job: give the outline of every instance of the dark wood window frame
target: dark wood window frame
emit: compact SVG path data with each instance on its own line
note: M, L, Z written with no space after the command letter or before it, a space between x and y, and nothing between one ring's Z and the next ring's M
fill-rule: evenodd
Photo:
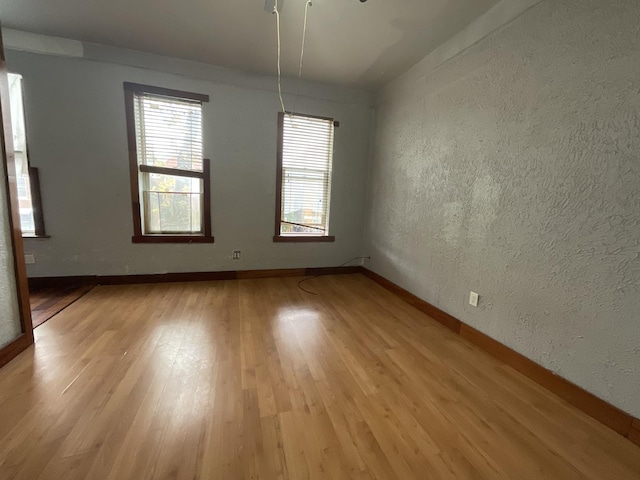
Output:
M41 194L39 173L38 168L32 167L28 165L31 200L32 205L35 229L35 234L23 234L23 238L51 238L46 233L45 228ZM30 162L29 158L28 147L27 145L27 156L28 162Z
M209 102L209 96L207 95L133 83L124 82L126 117L129 154L130 180L132 209L134 232L132 243L214 243L211 226L211 175L209 159L203 159L203 171L199 172L138 164L134 99L136 93L153 95L197 101L203 103ZM175 175L193 178L200 178L203 182L203 234L144 234L142 228L142 222L139 183L139 172Z
M282 210L282 187L284 136L284 124L285 112L278 112L278 130L277 153L276 190L275 229L273 240L274 243L328 243L335 242L335 236L331 235L281 235L280 231L282 220L281 216ZM329 117L317 116L291 112L287 112L286 114L318 119L325 120L333 122L335 128L339 127L340 123L334 119Z
M39 170L34 167L28 166L29 178L29 186L31 198L32 211L34 222L35 232L31 233L22 233L22 238L27 239L47 239L51 237L46 234L45 228L41 194L40 187ZM27 160L29 163L28 154L27 154Z

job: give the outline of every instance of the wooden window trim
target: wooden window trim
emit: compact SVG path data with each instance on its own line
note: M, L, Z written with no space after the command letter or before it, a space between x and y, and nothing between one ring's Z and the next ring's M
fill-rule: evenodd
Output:
M202 172L187 170L153 166L147 165L139 165L139 171L147 173L153 173L167 175L195 178L204 179L206 175L204 173L204 167Z
M276 197L275 220L275 232L273 238L273 243L328 243L335 242L335 236L329 235L281 235L280 231L282 220L281 216L282 208L282 175L283 171L284 123L285 113L281 111L278 114L278 123L277 158L276 181ZM310 118L325 120L333 122L335 128L339 127L340 123L330 117L317 116L297 113L293 112L285 112L287 114Z
M147 85L128 82L124 82L124 88L126 92L139 93L156 95L191 100L203 103L208 103L210 99L208 95L189 92Z
M192 100L200 102L209 102L209 96L200 94L138 84L124 82L127 135L129 155L130 187L134 233L131 243L214 243L211 224L211 182L210 159L203 159L203 171L199 172L144 165L138 165L135 118L134 97L136 93L144 93ZM203 179L203 234L144 234L142 230L142 222L138 172L157 173Z
M132 243L140 244L149 243L155 244L166 243L170 244L181 243L214 243L214 237L210 236L196 235L182 235L160 234L155 235L151 234L148 235L132 236Z
M335 242L335 236L326 236L304 235L275 235L273 238L273 242L278 243L312 243L316 242L321 243L330 243Z
M31 200L35 227L35 235L22 235L26 238L51 238L46 235L42 202L39 173L38 168L28 166L31 196ZM30 162L29 155L27 146L27 161Z

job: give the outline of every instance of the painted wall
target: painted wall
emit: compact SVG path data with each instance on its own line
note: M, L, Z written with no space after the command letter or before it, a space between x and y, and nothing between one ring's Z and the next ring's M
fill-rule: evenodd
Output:
M367 184L363 174L367 169L373 97L362 92L304 83L296 111L335 118L342 124L336 133L330 232L336 236L336 243L274 244L277 114L279 107L274 78L94 45L86 45L77 51L86 58L72 58L8 50L8 68L24 76L25 101L31 165L40 169L45 222L50 239L26 241L25 252L35 254L37 263L29 267L29 276L103 275L335 266L361 254ZM210 103L204 105L204 152L212 162L212 220L215 245L133 245L123 81L160 86L210 95ZM232 250L242 250L242 261L231 260ZM294 95L284 97L288 108L294 108ZM295 92L295 85L288 82L285 90Z
M4 346L17 338L21 333L17 291L15 281L15 272L13 251L11 233L9 222L9 211L7 193L4 180L0 181L0 349ZM0 160L0 179L5 179L6 174L3 162Z
M370 206L367 225L371 261L370 268L440 308L633 415L640 416L640 132L640 3L635 0L547 0L538 4L480 42L427 71L408 73L380 94L376 123L376 138L370 176ZM482 295L479 309L467 305L471 289Z

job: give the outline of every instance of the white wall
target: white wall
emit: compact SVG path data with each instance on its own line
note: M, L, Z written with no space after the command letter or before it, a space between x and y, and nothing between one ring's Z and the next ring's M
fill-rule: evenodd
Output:
M640 416L640 65L640 3L635 0L546 0L531 8L508 25L444 63L425 59L417 69L432 64L432 70L409 72L380 95L371 176L368 233L372 269L429 302L635 416ZM481 293L480 308L468 306L469 290Z
M15 271L11 232L9 222L9 207L8 207L4 164L0 160L0 348L6 345L17 338L21 333L17 291L15 281Z
M29 267L29 276L104 275L333 266L362 255L367 168L373 97L362 92L321 85L304 84L296 111L337 118L342 126L336 132L330 233L336 236L336 243L274 244L277 114L279 106L274 78L94 45L87 45L77 51L85 58L72 58L8 50L7 55L9 69L24 76L25 102L31 163L40 169L45 222L50 240L26 240L25 251L36 255L37 264ZM211 95L204 109L204 156L212 160L212 220L215 245L133 245L123 81L159 86ZM233 262L231 255L233 250L242 250L243 260ZM286 94L286 106L292 109L295 97ZM285 82L286 90L295 92L295 84Z

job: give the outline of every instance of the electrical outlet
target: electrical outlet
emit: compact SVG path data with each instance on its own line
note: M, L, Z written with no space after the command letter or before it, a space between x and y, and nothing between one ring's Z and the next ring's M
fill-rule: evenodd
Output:
M235 260L240 260L241 258L241 251L233 251L232 259Z
M26 254L24 255L25 263L28 264L35 264L36 262L35 255L33 254Z
M479 296L478 293L471 291L470 293L469 300L469 304L474 307L478 307L479 300Z

